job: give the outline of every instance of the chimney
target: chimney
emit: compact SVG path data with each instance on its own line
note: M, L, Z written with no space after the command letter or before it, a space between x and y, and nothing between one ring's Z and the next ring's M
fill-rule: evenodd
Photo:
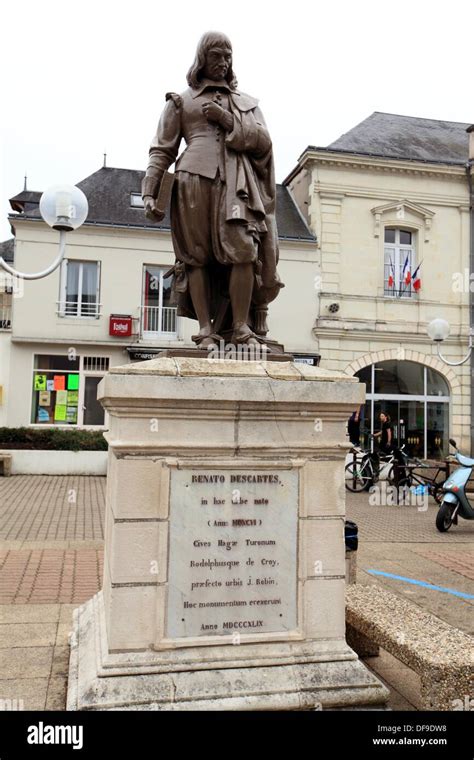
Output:
M474 124L470 125L466 130L469 135L469 156L468 156L470 161L474 161Z

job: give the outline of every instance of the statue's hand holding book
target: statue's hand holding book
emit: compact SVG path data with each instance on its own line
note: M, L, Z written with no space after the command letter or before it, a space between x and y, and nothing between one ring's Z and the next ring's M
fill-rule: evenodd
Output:
M163 220L170 202L172 189L174 181L174 174L165 171L160 181L156 197L148 194L143 195L145 214L150 221L159 222Z

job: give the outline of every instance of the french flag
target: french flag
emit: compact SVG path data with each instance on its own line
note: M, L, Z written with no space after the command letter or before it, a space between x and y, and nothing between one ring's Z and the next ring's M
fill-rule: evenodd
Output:
M403 268L402 276L406 286L410 285L412 278L410 270L409 261L409 254L407 254Z
M421 262L420 262L415 271L412 278L413 282L413 287L416 293L417 292L421 289L421 279L419 273L418 275L421 266Z
M390 259L390 269L391 269L388 280L388 286L389 288L393 288L394 286L394 269L391 258Z

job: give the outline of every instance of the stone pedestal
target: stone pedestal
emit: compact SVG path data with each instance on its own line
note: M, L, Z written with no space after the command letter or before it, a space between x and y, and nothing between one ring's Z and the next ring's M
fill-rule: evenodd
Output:
M100 386L100 398L110 418L104 589L74 613L67 709L304 709L382 706L389 692L362 664L345 642L344 458L347 448L345 430L348 417L363 401L364 387L353 378L300 364L161 357L151 361L112 369Z

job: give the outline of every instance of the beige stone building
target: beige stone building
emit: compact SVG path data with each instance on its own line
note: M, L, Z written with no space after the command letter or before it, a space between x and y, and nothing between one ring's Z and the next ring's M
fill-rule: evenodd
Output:
M447 452L449 435L453 435L466 452L470 446L470 363L451 368L439 358L425 328L434 317L446 318L451 328L450 336L442 345L442 352L449 361L460 361L467 352L469 329L469 244L470 238L469 153L468 124L375 113L326 148L308 146L285 182L318 240L321 280L316 283L320 295L313 331L318 343L322 366L358 375L367 385L368 394L364 412L366 429L377 430L380 410L390 413L397 437L416 456L440 457Z
M32 426L107 427L102 406L97 402L97 385L110 367L154 357L160 350L170 347L192 346L191 335L197 332L197 322L176 317L176 308L170 300L170 280L164 276L174 262L174 258L168 218L158 225L145 220L140 190L143 172L104 167L78 184L89 200L89 215L83 226L68 235L65 260L60 270L41 280L23 281L24 291L15 298L5 294L5 318L0 325L0 386L3 392L0 407L0 426ZM270 336L276 338L300 359L310 363L317 362L316 339L312 333L317 298L313 284L318 272L316 241L286 188L277 186L277 218L280 241L279 271L285 286L277 300L271 305L269 318ZM59 235L42 221L38 206L41 193L24 191L11 199L12 213L9 218L14 232L14 267L20 272L33 272L46 268L57 256Z
M450 337L441 345L444 357L455 362L466 356L469 330L469 283L470 208L467 164L469 157L468 125L375 113L327 148L308 147L278 193L277 217L280 239L280 274L286 286L270 309L270 333L299 358L313 364L321 354L321 366L358 375L367 385L364 427L377 430L381 410L390 413L397 438L413 455L438 458L445 455L450 434L466 452L470 445L470 364L451 367L441 360L425 330L430 321L439 316L451 323ZM144 217L140 194L142 172L104 167L79 184L89 199L89 215L83 227L69 235L64 267L43 281L23 282L21 291L0 292L0 425L45 425L101 427L108 423L96 398L97 385L109 367L151 357L164 347L189 346L197 324L177 317L165 274L174 260L168 219L152 225ZM42 222L38 208L40 193L25 191L11 199L11 224L16 240L2 249L19 270L32 271L46 267L57 254L58 235Z

